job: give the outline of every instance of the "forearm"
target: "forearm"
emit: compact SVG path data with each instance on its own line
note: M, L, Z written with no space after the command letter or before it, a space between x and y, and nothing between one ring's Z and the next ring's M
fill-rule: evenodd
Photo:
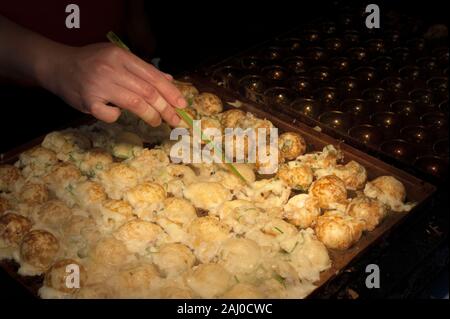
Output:
M1 16L0 17L0 77L33 84L38 85L51 90L51 70L57 67L63 57L65 52L69 51L70 47L62 45L24 28Z

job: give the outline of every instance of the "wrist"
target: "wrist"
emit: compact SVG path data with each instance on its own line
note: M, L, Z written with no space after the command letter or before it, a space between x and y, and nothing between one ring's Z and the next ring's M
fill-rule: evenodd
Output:
M33 65L31 69L33 73L32 77L34 78L38 85L50 91L55 94L58 94L58 88L61 76L60 75L64 70L64 66L67 65L66 62L74 48L68 46L53 42L47 45L45 49L38 52L33 60Z

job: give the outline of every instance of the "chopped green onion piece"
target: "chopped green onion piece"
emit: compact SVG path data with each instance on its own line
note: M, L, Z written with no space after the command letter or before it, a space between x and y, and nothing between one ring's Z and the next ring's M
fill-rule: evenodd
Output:
M275 226L274 225L274 229L281 233L282 234L284 234L284 232L279 228Z

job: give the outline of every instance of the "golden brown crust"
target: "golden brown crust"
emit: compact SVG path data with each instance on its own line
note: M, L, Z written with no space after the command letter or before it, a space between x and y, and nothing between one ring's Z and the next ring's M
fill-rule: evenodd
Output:
M29 264L37 269L41 271L45 271L51 266L53 262L56 257L60 247L58 239L54 235L49 232L42 230L33 230L25 235L21 244L20 250L20 254L21 260Z
M294 160L299 156L305 154L307 147L307 145L304 139L300 134L293 132L287 132L280 135L278 141L279 145L279 149L283 157L288 160Z
M319 202L319 206L323 209L331 209L340 208L335 205L346 205L347 201L347 193L345 185L343 181L339 178L333 175L330 175L319 178L310 186L309 194L317 198Z
M22 239L30 230L32 226L32 222L27 218L17 214L13 213L6 213L0 217L0 242L4 242L0 246L13 247L17 247L21 243Z

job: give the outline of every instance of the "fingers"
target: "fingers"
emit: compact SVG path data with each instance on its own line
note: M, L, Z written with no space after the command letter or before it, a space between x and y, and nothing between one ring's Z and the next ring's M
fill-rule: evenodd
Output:
M161 125L161 117L159 113L148 103L139 95L127 89L117 85L113 85L110 95L109 101L115 105L125 109L129 110L144 120L145 122L154 127Z
M107 123L111 123L116 121L119 117L121 113L120 109L117 107L109 106L104 103L105 102L100 101L96 101L91 104L90 109L90 113L95 117L98 119Z
M143 98L147 104L154 108L169 125L175 126L179 124L180 119L172 107L159 93L152 85L144 81L131 73L127 72L124 76L118 77L115 78L115 83L119 86L121 86Z
M132 73L138 77L154 86L169 104L176 107L183 108L187 106L187 102L186 101L179 90L172 84L172 80L168 79L166 75L158 70L153 66L146 63L134 55L130 54L130 62L125 64L125 68Z

